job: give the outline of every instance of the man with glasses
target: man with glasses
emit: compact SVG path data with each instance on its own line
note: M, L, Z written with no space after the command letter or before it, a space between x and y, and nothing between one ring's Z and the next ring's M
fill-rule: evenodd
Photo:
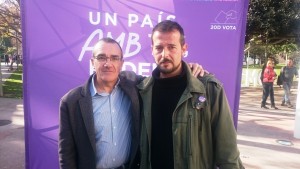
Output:
M83 86L74 89L69 92L61 99L60 108L59 156L60 156L60 168L65 169L98 169L110 168L123 169L133 165L134 159L138 146L140 105L137 91L135 87L136 82L140 76L136 76L132 71L119 76L123 63L123 56L121 48L115 40L108 38L103 38L95 45L91 62L94 68L95 72Z
M124 61L121 47L116 41L110 38L102 38L94 47L91 62L94 68L95 72L84 85L71 90L66 95L62 97L60 104L60 118L59 141L59 160L61 169L117 169L138 168L139 159L135 160L139 144L140 128L140 105L138 92L135 85L144 78L132 72L127 71L120 73ZM194 70L197 75L202 66L194 64Z

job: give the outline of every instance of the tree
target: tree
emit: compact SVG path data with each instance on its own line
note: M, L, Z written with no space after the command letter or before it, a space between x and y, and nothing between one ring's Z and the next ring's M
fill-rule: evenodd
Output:
M10 39L7 37L3 36L2 39L0 36L0 56L1 56L6 53L7 53L9 47L10 48L14 46L12 45Z
M289 39L295 39L295 41L299 42L300 28L299 29L300 21L300 9L299 11L300 1L298 0L251 0L249 6L246 35L247 35L246 41L248 42L252 37L256 35L256 36L261 35L261 36L265 43L267 41L272 44L273 43L281 43L278 40L282 42Z
M20 0L2 0L4 1L0 1L0 51L3 53L11 52L13 50L11 47L14 40L16 47L16 52L18 49L18 44L22 44L21 26L20 11ZM4 95L3 94L2 79L2 75L0 72L0 96Z
M285 53L290 53L293 51L298 50L299 46L300 38L300 0L250 0L248 15L247 27L246 34L246 46L251 42L249 41L255 39L252 46L250 50L258 52L262 50L262 46L264 49L264 53L258 54L261 58L263 60L270 56Z
M289 57L290 57L292 53L298 50L298 46L295 44L291 43L288 43L278 46L279 50L277 51L281 51L279 54L283 59L284 57L286 61Z
M11 44L12 44L17 47L16 48L16 49L20 49L19 45L22 44L21 24L20 11L20 0L5 0L0 2L0 40L7 39L5 40L9 39ZM11 47L9 46L4 46L7 47ZM3 46L3 42L1 45Z

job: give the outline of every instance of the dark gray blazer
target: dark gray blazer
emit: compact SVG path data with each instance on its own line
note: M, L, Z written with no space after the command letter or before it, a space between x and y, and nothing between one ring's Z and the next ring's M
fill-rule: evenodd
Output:
M71 90L61 98L59 113L60 120L59 135L59 163L61 169L96 169L96 152L95 135L93 115L92 102L89 86L92 79L92 74L87 82L82 86L75 88ZM120 80L119 84L121 88L129 97L132 103L131 109L132 115L132 142L130 160L130 168L138 168L136 163L139 159L134 160L137 155L140 136L140 107L141 105L136 85L138 83L142 80L142 76L138 76L133 72L126 71L121 73L119 76Z

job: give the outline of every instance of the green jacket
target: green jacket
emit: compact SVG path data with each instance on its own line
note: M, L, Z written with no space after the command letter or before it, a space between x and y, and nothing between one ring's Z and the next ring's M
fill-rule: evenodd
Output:
M230 110L224 90L218 81L214 77L207 75L200 80L192 76L190 70L186 68L187 72L187 86L180 99L173 114L172 124L173 138L174 169L215 169L217 166L221 169L235 169L244 168L240 160L237 146L236 133L232 118L232 114ZM141 147L141 169L151 169L150 156L151 158L151 108L152 88L155 80L151 77L147 77L143 82L138 85L143 102L142 120ZM200 81L205 81L206 85L205 85ZM187 66L184 62L183 66Z

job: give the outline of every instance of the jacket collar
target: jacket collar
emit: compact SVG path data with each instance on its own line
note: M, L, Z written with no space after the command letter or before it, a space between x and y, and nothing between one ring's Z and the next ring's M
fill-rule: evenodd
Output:
M91 95L90 89L90 85L92 82L93 76L94 78L95 73L93 73L86 82L83 86L81 93L82 96L85 97L89 95Z

